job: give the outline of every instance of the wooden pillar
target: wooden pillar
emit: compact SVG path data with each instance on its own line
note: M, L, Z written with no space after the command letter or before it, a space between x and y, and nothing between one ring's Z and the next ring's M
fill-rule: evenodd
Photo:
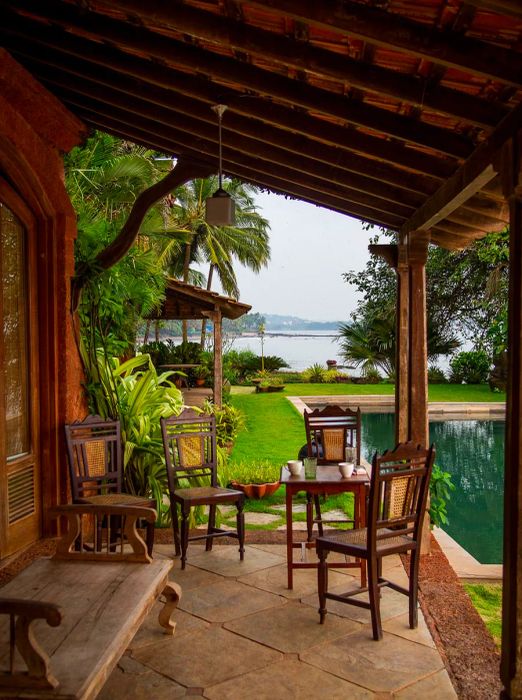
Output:
M502 174L504 192L510 207L510 228L508 330L508 345L509 361L506 414L504 505L503 599L502 626L501 677L504 688L501 697L513 700L522 698L522 495L522 341L522 167L522 131L507 144L503 151Z
M222 406L223 383L222 368L222 318L220 310L216 310L212 315L214 336L214 404L218 407Z
M396 356L395 379L395 439L396 443L407 441L409 434L409 384L410 366L409 359L410 351L409 347L410 339L410 279L406 245L400 243L397 247L397 262L396 266L397 280L396 323Z
M408 439L427 448L429 441L428 416L427 348L426 278L425 271L429 239L429 234L424 231L417 231L409 234L408 255L410 291L409 296L409 402L409 420Z

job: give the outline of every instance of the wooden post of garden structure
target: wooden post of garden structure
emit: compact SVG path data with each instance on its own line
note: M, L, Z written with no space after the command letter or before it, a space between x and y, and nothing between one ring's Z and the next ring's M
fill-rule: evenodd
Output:
M520 658L522 641L522 491L522 329L522 130L504 145L502 157L502 177L504 194L510 206L509 296L508 309L508 376L506 418L504 508L503 592L502 619L501 678L504 688L500 696L512 700L522 698L522 669Z
M397 275L396 322L396 355L395 378L395 437L396 443L407 441L409 436L409 363L410 313L410 281L407 245L400 244L396 246L397 252L395 267Z
M214 403L216 407L222 407L223 380L222 353L222 317L220 309L216 309L211 316L213 322L214 342Z

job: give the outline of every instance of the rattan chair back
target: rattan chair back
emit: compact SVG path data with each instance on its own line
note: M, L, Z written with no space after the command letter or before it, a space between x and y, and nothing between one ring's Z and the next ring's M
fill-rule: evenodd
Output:
M89 416L83 421L73 423L65 426L65 430L72 495L74 501L84 498L86 494L93 495L120 493L122 489L122 466L121 433L119 421L105 420L98 416Z
M352 447L356 449L356 462L360 465L361 409L354 410L333 405L310 412L305 412L304 416L307 444L308 456L317 458L319 464L337 463L346 460L346 447Z

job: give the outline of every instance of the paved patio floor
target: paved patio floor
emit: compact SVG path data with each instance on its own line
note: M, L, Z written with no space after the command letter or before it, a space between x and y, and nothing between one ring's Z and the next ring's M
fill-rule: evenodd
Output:
M385 633L381 643L372 640L369 610L328 601L329 613L323 626L319 625L316 570L294 571L294 591L286 589L286 551L283 545L247 545L244 562L240 562L236 545L215 545L211 553L196 545L189 546L187 569L182 572L177 559L171 577L182 586L183 595L175 615L177 627L173 637L164 636L157 622L158 603L135 637L100 694L100 700L164 700L188 696L213 700L242 700L246 698L276 700L317 698L334 699L400 699L444 700L457 697L422 616L417 630L409 630L407 618L407 598L389 589L384 589L381 608ZM357 579L342 569L330 572L330 590L344 592L357 585ZM385 561L384 574L399 582L408 580L399 559L390 557ZM172 556L172 545L160 545L155 548L156 556Z

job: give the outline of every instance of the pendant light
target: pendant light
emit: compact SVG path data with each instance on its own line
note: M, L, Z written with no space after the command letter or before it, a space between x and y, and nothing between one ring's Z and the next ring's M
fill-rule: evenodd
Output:
M216 226L231 226L235 225L235 205L234 201L226 191L222 188L222 117L227 108L227 105L218 104L210 107L218 117L219 151L218 188L212 196L206 199L206 210L205 219L206 223Z

